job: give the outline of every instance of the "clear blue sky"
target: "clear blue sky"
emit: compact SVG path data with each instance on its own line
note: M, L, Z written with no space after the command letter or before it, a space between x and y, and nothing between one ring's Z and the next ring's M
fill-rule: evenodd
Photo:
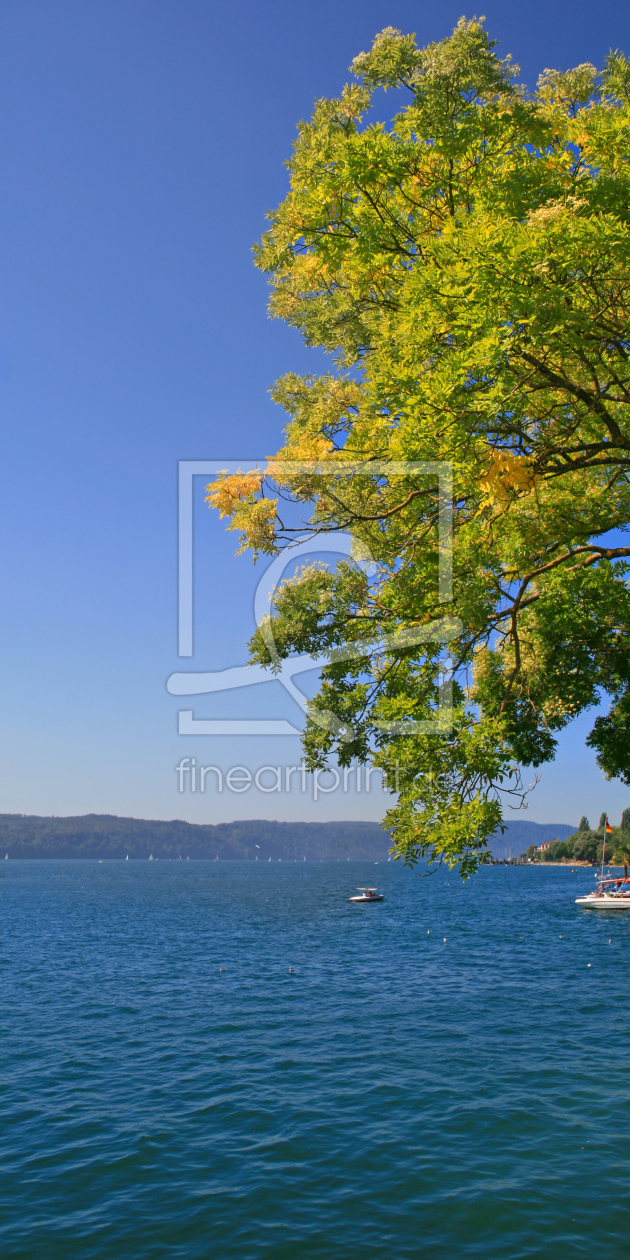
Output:
M176 633L176 470L180 459L248 459L277 450L283 417L266 392L274 379L287 370L317 370L323 358L304 349L297 335L266 316L266 284L251 263L250 246L264 228L264 212L282 199L295 123L309 115L315 98L340 92L351 60L386 24L417 32L420 43L447 35L461 14L461 3L403 3L398 0L322 0L318 5L213 3L208 0L5 0L0 6L0 400L2 427L3 618L2 811L53 814L101 812L208 822L241 817L302 818L378 818L386 807L383 793L333 793L315 803L311 791L287 793L178 793L174 767L184 755L219 767L295 764L301 752L296 737L179 736L176 716L183 703L165 691L166 678L177 668L218 669L244 664L253 621L254 571L248 558L234 559L234 539L202 505L202 480L197 482L196 644L193 662L178 660ZM490 31L522 66L522 80L533 86L541 69L602 61L611 46L630 51L630 11L624 2L504 0L483 5ZM607 808L614 819L630 800L630 790L604 782L583 743L590 717L565 734L556 765L546 768L526 818L572 822ZM297 718L299 712L277 682L222 696L192 698L195 717Z

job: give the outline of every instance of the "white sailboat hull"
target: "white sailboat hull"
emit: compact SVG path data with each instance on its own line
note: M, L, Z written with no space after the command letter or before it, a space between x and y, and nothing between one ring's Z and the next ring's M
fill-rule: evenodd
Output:
M620 910L630 910L630 896L625 896L619 897L587 895L576 899L576 904L590 908L602 908Z

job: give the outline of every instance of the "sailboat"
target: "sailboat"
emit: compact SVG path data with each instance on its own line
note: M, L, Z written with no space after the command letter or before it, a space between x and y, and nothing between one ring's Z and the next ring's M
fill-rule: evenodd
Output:
M153 855L151 854L149 858L149 860L153 860Z
M630 909L630 879L626 877L621 877L604 880L606 834L613 831L605 815L601 874L598 885L594 891L576 899L576 904L590 908Z
M600 881L594 891L576 899L576 904L590 908L630 909L630 878L626 879L619 877Z

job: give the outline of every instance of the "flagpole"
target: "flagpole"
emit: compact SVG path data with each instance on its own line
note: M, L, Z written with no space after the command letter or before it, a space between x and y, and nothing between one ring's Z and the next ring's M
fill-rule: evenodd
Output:
M603 882L604 872L605 845L606 837L606 830L608 823L607 815L605 815L604 827L603 836L603 843L602 866L601 879Z

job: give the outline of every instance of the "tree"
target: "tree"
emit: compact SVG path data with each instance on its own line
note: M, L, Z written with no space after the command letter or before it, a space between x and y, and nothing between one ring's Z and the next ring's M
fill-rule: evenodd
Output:
M630 835L621 831L616 839L613 847L614 849L612 860L615 865L622 865L624 870L624 877L627 878L628 870L628 865L630 862Z
M613 863L618 840L616 835L603 837L603 835L598 837L597 853L596 860L598 864L605 860L607 865Z
M609 715L596 721L588 740L605 772L630 780L630 594L625 579L630 548L597 541L630 520L630 222L630 65L620 53L611 54L601 75L588 63L566 73L545 70L533 97L516 85L509 58L500 60L480 22L460 20L451 37L420 50L412 38L388 27L352 65L358 82L345 87L339 99L318 101L311 123L301 123L290 167L291 188L257 251L256 262L272 282L271 313L299 329L306 341L335 355L335 368L320 377L285 375L272 393L289 415L284 446L265 468L211 484L207 497L254 552L272 554L304 530L351 532L356 556L333 570L313 563L281 586L251 645L252 659L277 670L285 656L306 652L326 657L319 693L311 705L303 744L310 766L356 758L400 771L400 794L387 816L396 855L413 864L422 856L458 864L464 877L485 857L487 839L501 824L504 794L521 803L525 794L520 768L553 760L557 732L605 693L613 697ZM440 563L440 493L435 472L406 469L409 461L443 462L453 470L453 581ZM401 89L406 99L389 126L364 121L375 89ZM306 523L296 523L295 505L306 511Z
M578 832L586 831L590 831L590 824L586 816L582 816L579 823L578 828Z
M607 821L607 815L604 811L600 816L598 827L598 831L604 831Z
M584 833L575 842L572 855L575 861L586 861L591 863L595 863L597 859L597 853L598 843L596 834L592 832L588 833Z
M623 811L621 821L621 830L625 832L626 831L630 831L630 808L628 808Z

